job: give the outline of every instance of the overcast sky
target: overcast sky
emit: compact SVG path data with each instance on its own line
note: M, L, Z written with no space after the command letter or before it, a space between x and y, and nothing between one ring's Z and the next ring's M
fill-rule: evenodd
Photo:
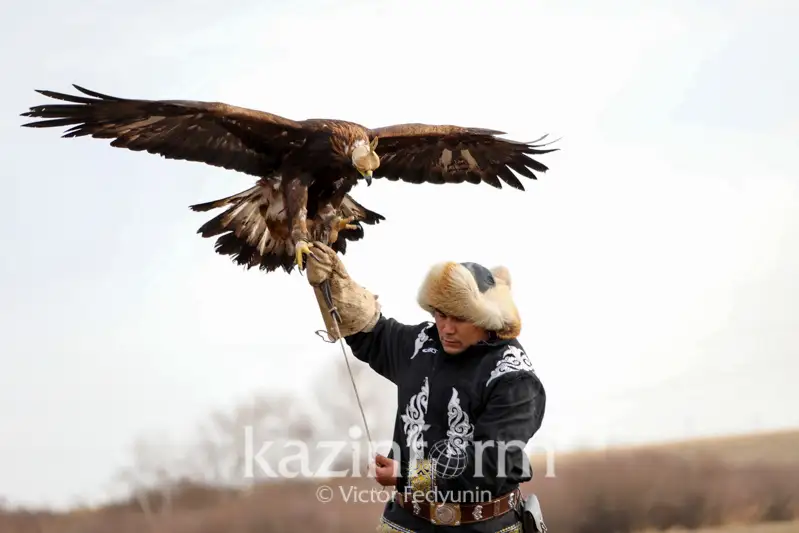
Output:
M183 435L208 414L264 391L307 389L323 362L341 356L313 333L323 325L304 277L241 271L194 232L211 215L192 213L187 206L241 191L252 178L198 164L120 150L94 139L60 139L61 130L21 130L19 112L48 101L33 89L71 90L71 82L116 96L224 101L296 118L339 117L374 126L403 122L450 123L501 129L517 140L562 136L562 151L545 157L552 170L524 192L469 185L442 187L379 182L353 191L356 199L388 218L346 255L353 278L380 295L385 313L411 323L427 319L414 302L418 285L431 263L451 259L509 266L524 322L521 339L548 389L548 411L539 442L567 448L799 425L799 392L794 388L799 352L799 162L799 75L795 58L798 5L791 1L723 1L489 2L283 2L171 0L135 3L49 0L16 4L0 19L0 55L6 76L0 89L2 182L0 289L0 495L21 503L63 505L104 497L108 479L129 459L131 442L151 430Z

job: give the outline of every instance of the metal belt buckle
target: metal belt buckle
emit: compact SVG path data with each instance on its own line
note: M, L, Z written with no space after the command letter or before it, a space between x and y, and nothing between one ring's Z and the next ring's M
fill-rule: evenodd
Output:
M431 507L432 511L431 522L437 525L459 525L461 520L461 511L459 505L450 503L434 503Z

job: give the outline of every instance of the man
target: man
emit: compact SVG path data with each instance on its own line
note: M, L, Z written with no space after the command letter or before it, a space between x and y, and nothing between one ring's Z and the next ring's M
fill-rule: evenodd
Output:
M512 297L509 271L501 266L490 270L478 264L449 262L432 266L419 289L417 300L421 307L432 314L434 321L410 326L384 316L375 296L352 280L335 251L321 243L314 243L315 258L308 258L307 276L316 293L330 337L338 339L319 284L328 279L333 302L342 320L338 328L355 356L397 386L398 403L392 451L399 452L397 457L376 456L376 480L396 490L395 497L386 506L377 531L399 533L435 531L442 526L458 526L457 531L478 533L522 532L522 496L518 486L532 477L531 468L523 448L540 427L545 410L546 394L517 338L522 324Z

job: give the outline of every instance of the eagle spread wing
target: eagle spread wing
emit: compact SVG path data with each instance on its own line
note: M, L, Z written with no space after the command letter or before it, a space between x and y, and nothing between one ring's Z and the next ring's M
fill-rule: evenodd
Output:
M512 171L531 179L537 179L534 171L544 173L549 167L530 157L559 150L541 148L547 144L538 144L546 135L530 143L519 142L495 137L506 133L497 130L446 125L431 125L414 123L393 125L369 130L370 138L378 137L377 153L380 157L380 167L374 172L374 177L417 184L424 183L442 184L467 182L477 184L483 182L500 189L503 182L519 190L524 190L523 185Z
M166 158L199 162L260 177L270 176L279 168L281 157L295 142L301 142L308 134L307 125L270 113L229 105L224 103L180 100L151 100L118 98L93 91L74 85L76 89L89 96L71 95L50 91L38 90L40 94L70 103L64 104L46 104L33 107L21 116L39 118L22 126L39 128L71 126L62 137L90 136L101 139L113 139L111 146L161 155Z

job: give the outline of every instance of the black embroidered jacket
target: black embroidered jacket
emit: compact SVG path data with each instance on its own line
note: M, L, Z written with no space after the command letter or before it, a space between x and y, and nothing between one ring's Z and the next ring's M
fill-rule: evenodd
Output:
M372 332L354 334L346 339L355 356L381 375L397 385L398 409L394 431L394 445L399 451L400 474L396 491L431 491L440 499L458 503L471 503L493 499L504 495L532 477L532 469L523 448L541 426L546 404L545 390L518 340L483 342L455 356L443 352L434 323L406 325L382 315Z

